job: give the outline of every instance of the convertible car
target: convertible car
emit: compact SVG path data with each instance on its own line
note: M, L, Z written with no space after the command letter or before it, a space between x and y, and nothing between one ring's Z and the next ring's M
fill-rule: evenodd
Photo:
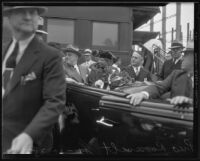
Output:
M66 154L74 153L79 154L108 155L112 156L115 155L144 156L193 156L193 107L188 106L186 107L175 107L164 100L152 100L144 101L138 106L131 105L126 97L129 92L134 93L143 90L148 85L135 83L133 86L118 88L115 90L108 90L91 87L83 85L79 85L68 83L66 91L67 95L67 101L66 106L71 108L71 112L65 120L65 125L62 131L60 131L59 138L59 152Z

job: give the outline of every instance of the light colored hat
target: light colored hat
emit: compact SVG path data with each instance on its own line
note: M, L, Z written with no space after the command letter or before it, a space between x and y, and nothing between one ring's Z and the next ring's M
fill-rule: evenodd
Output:
M195 41L192 40L188 41L186 47L183 51L184 52L194 51L194 42Z
M33 6L14 6L10 7L4 7L3 12L4 16L7 16L10 12L10 11L18 9L37 9L39 14L40 15L45 13L49 10L48 9L47 7Z
M92 50L88 49L85 49L84 51L84 55L91 55L92 54Z

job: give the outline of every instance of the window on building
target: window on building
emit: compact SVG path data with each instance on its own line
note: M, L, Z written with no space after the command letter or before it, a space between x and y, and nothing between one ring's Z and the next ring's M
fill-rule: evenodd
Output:
M69 44L73 44L74 42L74 22L73 20L59 19L53 18L49 18L47 24L47 32L48 30L47 41L50 42L55 42Z
M107 47L113 49L117 49L118 47L118 30L118 24L116 23L107 23L93 22L93 28L92 41L92 45L95 46Z

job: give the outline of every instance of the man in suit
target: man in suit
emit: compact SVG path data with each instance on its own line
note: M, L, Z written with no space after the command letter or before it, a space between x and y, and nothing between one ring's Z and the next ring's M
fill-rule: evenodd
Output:
M59 114L63 112L65 103L65 90L66 88L62 63L62 59L58 50L54 49L38 39L34 33L37 29L39 16L48 9L44 7L30 6L14 6L10 7L5 7L3 11L3 15L7 16L12 30L13 40L8 45L3 53L2 66L3 90L2 101L3 108L2 109L3 122L2 127L2 152L10 154L30 154L35 150L39 152L46 152L51 150L52 142L52 128L57 121Z
M139 82L148 81L152 81L150 72L145 69L142 65L143 65L144 59L143 59L144 57L142 52L138 51L134 51L131 58L131 64L127 67L124 69L131 77L135 79L135 81L141 81Z
M184 55L183 60L181 67L181 70L174 70L165 80L158 82L154 85L152 85L148 87L143 91L142 92L128 95L127 98L130 98L130 103L136 105L140 104L142 100L152 98L157 98L163 94L169 91L170 91L171 95L170 96L171 98L167 100L169 100L171 104L175 104L176 105L186 103L192 104L193 102L193 94L194 74L194 54L193 56L194 50L194 42L192 42L194 41L188 42L187 47L184 51Z
M66 81L71 82L77 83L80 84L87 84L87 80L86 79L88 75L88 71L87 67L83 66L81 66L77 65L77 63L80 56L81 58L81 54L77 48L71 45L66 46L68 47L62 49L63 52L65 56L64 65L65 74L66 78Z
M91 65L95 63L95 61L93 61L91 56L92 52L90 49L85 49L84 52L85 62L80 65L81 66L82 66L86 67L89 71L90 72L91 71L90 66Z
M184 47L183 47L182 43L178 42L180 41L174 40L176 41L172 42L171 46L170 50L171 48L171 56L172 58L168 60L165 61L162 67L161 71L159 75L160 79L163 80L166 78L167 78L167 76L171 74L171 72L177 69L181 69L182 57L182 51Z

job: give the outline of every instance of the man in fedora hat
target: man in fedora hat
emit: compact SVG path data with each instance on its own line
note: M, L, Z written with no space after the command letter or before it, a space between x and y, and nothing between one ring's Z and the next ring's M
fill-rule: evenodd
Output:
M92 51L89 49L85 49L84 52L85 62L81 64L81 66L85 66L89 71L90 73L91 69L88 67L91 67L89 66L93 64L96 62L92 60Z
M135 81L141 81L139 82L148 81L152 81L150 72L144 68L143 67L144 57L143 52L137 51L133 51L131 59L131 64L123 70L125 70L132 78L134 78Z
M77 83L80 84L86 84L87 82L86 78L88 74L88 70L87 67L81 66L76 63L78 63L78 59L81 57L81 53L80 53L78 48L77 48L72 45L68 45L68 46L62 49L63 52L65 56L64 57L64 69L65 73L66 81L71 82Z
M168 99L171 104L177 105L185 103L192 104L193 104L193 94L194 74L194 43L195 42L191 41L187 43L187 48L183 51L184 53L183 61L180 70L174 70L167 78L162 81L158 82L154 85L152 85L147 88L143 91L138 93L128 95L127 98L130 98L130 103L134 105L136 105L140 104L142 100L152 98L157 98L161 96L163 94L170 91L170 98Z
M43 27L44 21L42 17L39 18L38 29L36 31L36 35L37 35L39 39L43 40L43 36L45 35L49 35L48 34L47 32L43 30Z
M3 83L2 90L3 93L2 98L2 115L3 119L2 130L2 152L10 154L29 154L35 151L40 152L48 152L51 150L52 142L52 128L57 121L59 114L63 112L65 104L65 88L66 88L62 63L62 58L59 53L59 51L49 46L35 36L35 33L38 27L39 16L47 11L47 8L35 6L13 6L11 7L4 7L3 14L8 18L12 33L13 38L3 51L2 60L2 78Z
M171 59L165 61L162 67L160 74L157 76L159 76L161 80L165 79L170 73L176 69L181 69L182 57L182 52L184 47L183 47L182 43L176 40L172 42L171 46L172 47L168 49L171 49Z

